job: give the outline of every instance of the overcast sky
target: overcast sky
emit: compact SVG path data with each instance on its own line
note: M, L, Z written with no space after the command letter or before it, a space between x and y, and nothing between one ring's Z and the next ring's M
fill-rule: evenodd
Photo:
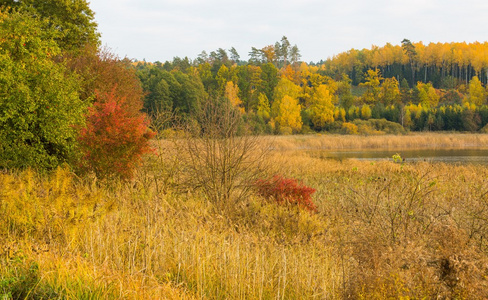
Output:
M247 60L251 47L262 48L281 40L281 36L286 36L292 45L296 44L301 52L302 60L308 62L317 62L353 48L358 49L369 48L373 45L383 46L388 42L398 46L405 37L414 42L422 41L425 45L431 42L483 42L488 40L488 0L382 0L372 1L358 0L340 1L321 0L127 0L89 0L102 36L102 42L120 56L140 60L165 62L176 56L194 59L204 50L208 53L219 48L228 49L235 47L243 60Z

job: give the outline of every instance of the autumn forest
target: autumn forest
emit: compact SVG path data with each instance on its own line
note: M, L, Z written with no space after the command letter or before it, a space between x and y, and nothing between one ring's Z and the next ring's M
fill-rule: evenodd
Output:
M175 110L188 117L196 110L206 97L225 98L244 113L244 117L256 133L301 133L326 131L338 133L350 133L382 131L397 133L404 129L408 131L440 131L445 130L478 131L488 123L488 114L486 85L488 70L488 43L432 43L425 45L421 42L413 43L406 39L396 46L389 44L360 50L352 49L321 62L308 64L300 61L300 52L297 46L292 46L285 36L279 42L259 49L253 47L248 61L242 61L234 48L229 50L219 49L208 54L204 50L195 60L176 58L171 62L159 63L134 62L145 91L145 108L148 113L158 110ZM371 119L384 120L379 123Z

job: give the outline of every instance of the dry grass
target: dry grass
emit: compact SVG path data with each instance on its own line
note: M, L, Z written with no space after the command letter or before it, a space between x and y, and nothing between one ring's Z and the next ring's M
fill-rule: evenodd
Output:
M457 148L488 148L488 134L473 134L451 133L414 133L416 134L402 135L359 136L357 135L309 135L281 136L273 137L274 147L278 150L330 150L353 149L418 149L425 148L434 149Z
M314 299L459 298L482 299L488 297L488 247L485 241L488 235L488 168L484 166L457 166L442 164L399 164L387 161L375 163L351 160L337 161L312 157L303 151L274 151L268 161L284 176L297 178L318 190L313 196L320 212L315 214L263 202L253 195L230 211L222 212L196 190L177 190L178 167L174 156L159 160L160 170L155 174L155 164L129 183L113 182L108 185L77 178L66 170L59 170L48 177L31 172L0 173L0 297L12 298L194 299ZM298 137L277 138L277 145L286 142L288 149L336 137ZM484 135L459 136L458 140L483 142ZM438 136L438 141L449 140L458 135ZM426 141L433 136L421 135Z

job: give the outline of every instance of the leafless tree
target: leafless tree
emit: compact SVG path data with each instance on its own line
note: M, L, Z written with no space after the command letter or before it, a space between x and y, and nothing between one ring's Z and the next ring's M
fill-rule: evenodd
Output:
M263 140L247 131L242 121L241 112L237 109L226 99L220 100L210 100L203 104L197 120L200 125L196 130L193 126L190 135L183 144L181 155L186 156L186 169L189 173L188 182L193 188L200 189L209 200L219 205L224 209L230 209L249 194L251 188L258 178L262 178L268 168L266 157L269 152L269 147Z

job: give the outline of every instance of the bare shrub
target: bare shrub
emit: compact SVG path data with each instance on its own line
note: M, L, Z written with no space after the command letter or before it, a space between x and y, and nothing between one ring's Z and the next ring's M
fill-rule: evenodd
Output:
M229 101L224 99L219 101L211 100L207 101L198 115L199 127L191 123L187 128L188 135L180 146L180 155L184 157L187 187L201 191L210 201L223 207L230 208L249 195L254 183L266 173L267 167L266 156L270 148L256 136L247 131L242 121L241 112L231 105Z

